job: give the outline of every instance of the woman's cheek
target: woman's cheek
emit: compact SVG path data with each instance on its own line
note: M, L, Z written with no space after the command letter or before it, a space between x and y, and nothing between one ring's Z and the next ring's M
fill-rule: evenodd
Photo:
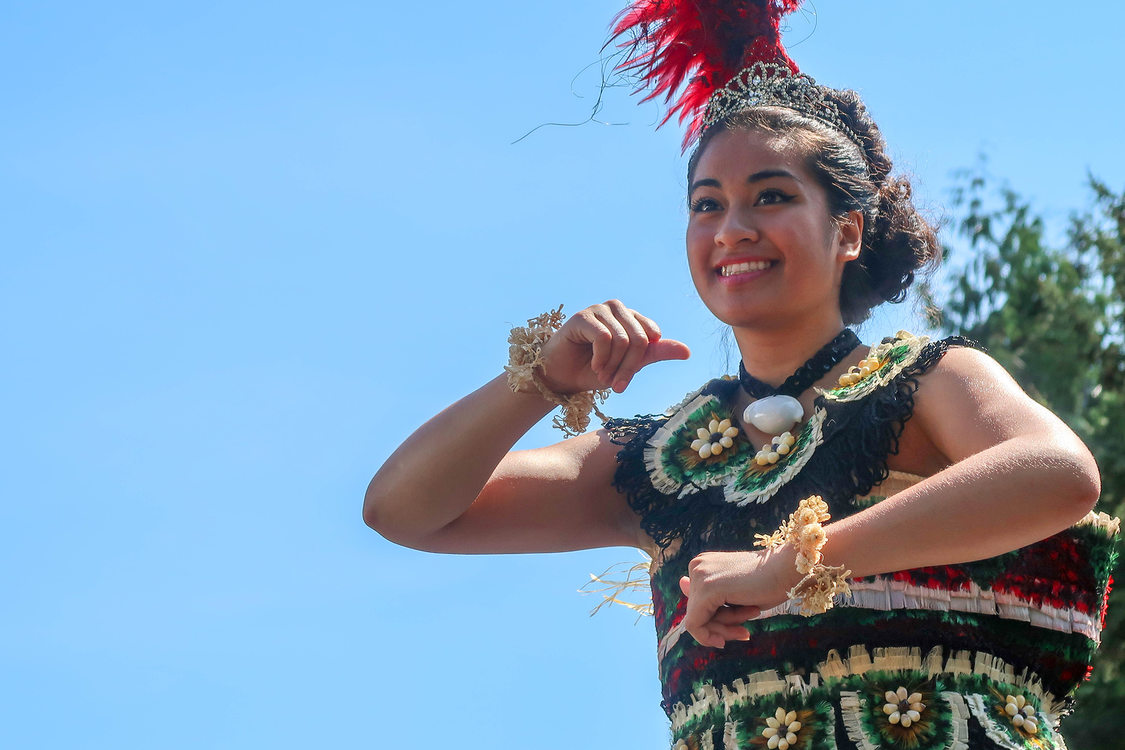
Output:
M710 260L710 249L712 245L709 234L701 227L689 227L686 238L686 249L690 272L698 287L702 276L707 271Z

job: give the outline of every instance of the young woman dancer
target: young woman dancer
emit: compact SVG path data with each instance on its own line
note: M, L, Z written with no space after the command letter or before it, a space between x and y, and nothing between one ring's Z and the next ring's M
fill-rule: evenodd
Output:
M512 362L501 375L422 425L375 475L365 499L365 520L392 542L435 552L546 552L625 544L648 550L664 701L675 748L1062 748L1057 726L1098 645L1117 521L1091 512L1100 490L1098 470L1087 449L1061 421L1028 397L995 361L962 340L929 341L904 332L864 347L849 329L883 301L900 300L913 278L939 254L934 232L912 206L909 183L892 175L882 136L854 92L829 90L797 72L777 41L778 2L726 2L696 26L726 30L735 9L759 14L725 85L704 87L706 108L688 131L698 142L688 163L687 262L698 294L717 319L730 326L742 357L740 375L713 380L661 415L609 421L603 429L536 450L510 451L525 432L560 403L574 428L599 389L622 391L649 363L688 357L686 345L663 337L658 322L616 300L590 306L564 322L548 314L513 332ZM706 4L653 1L633 5L618 30L642 29L641 51L631 59L658 87L676 78L662 66L684 40L675 12L703 14ZM696 62L713 80L727 63Z

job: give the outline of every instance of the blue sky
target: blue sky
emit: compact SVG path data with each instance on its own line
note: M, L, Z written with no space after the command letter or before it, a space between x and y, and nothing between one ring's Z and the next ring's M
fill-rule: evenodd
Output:
M327 0L319 3L8 3L0 8L0 239L5 261L0 286L3 409L0 538L4 615L0 620L0 747L26 748L447 747L660 747L664 739L651 624L618 610L587 618L594 602L575 593L589 574L637 554L623 549L515 558L433 556L395 547L361 524L360 504L368 478L414 426L500 371L508 327L561 302L571 311L615 296L648 314L695 351L690 362L655 365L607 406L614 415L659 410L728 365L715 324L695 297L683 263L684 167L677 128L652 129L660 111L610 89L600 118L616 126L546 127L512 143L543 122L582 122L598 92L595 62L616 2L381 4ZM1125 180L1117 34L1125 22L1119 3L1091 2L1074 18L1058 19L1059 4L907 3L820 3L792 21L787 40L801 68L827 84L858 88L883 127L898 165L916 176L920 200L941 217L954 171L986 152L992 172L1029 196L1058 225L1084 201L1088 169L1120 190ZM864 331L869 340L917 323L907 304L878 316ZM558 439L544 423L526 436L529 447Z

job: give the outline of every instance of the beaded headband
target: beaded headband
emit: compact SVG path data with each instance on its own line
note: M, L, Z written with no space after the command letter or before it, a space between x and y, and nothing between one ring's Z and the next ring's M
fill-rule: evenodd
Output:
M802 0L635 0L618 18L612 35L616 39L628 37L620 46L626 48L625 59L616 69L638 74L642 88L653 88L645 100L663 95L670 108L661 125L678 112L680 122L689 121L684 140L685 150L713 125L736 112L760 106L781 106L815 119L840 132L863 149L863 142L847 124L833 98L833 91L800 72L780 42L780 18L798 8Z

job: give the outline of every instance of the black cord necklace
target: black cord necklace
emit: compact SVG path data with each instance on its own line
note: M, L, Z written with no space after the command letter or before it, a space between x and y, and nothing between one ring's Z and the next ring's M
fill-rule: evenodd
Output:
M751 397L758 399L779 395L797 397L839 363L859 345L860 341L857 335L850 329L846 328L812 356L781 384L775 388L751 375L740 360L739 379L742 386Z

